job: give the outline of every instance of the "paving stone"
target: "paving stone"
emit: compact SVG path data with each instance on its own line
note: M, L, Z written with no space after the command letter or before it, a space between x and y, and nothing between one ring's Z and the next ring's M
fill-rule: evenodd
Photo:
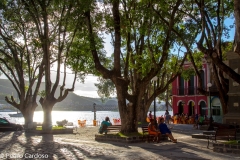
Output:
M87 127L85 129L88 134L82 135L83 134L71 135L54 135L53 138L54 141L43 141L41 136L26 136L26 134L16 134L14 137L15 132L1 133L2 138L0 140L0 154L8 154L41 153L48 154L51 159L57 159L55 160L64 159L124 159L135 159L140 160L147 159L151 160L152 159L236 159L236 155L232 153L227 153L224 155L221 153L215 153L211 148L210 150L206 148L207 144L207 141L202 139L192 139L190 134L197 133L197 131L190 129L183 128L183 130L176 130L179 129L177 127L186 127L188 126L177 126L175 130L173 130L173 135L178 139L178 143L174 144L168 141L157 144L158 143L147 143L141 142L133 144L134 143L110 142L100 142L94 141L95 134L90 134ZM97 133L97 128L95 132Z

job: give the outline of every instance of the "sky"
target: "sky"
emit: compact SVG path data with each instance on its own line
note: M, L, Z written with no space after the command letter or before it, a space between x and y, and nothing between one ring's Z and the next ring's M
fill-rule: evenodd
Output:
M97 81L97 77L93 76L89 75L91 76L87 76L84 83L76 82L75 86L75 90L74 93L81 96L88 97L97 98L99 97L97 93L97 89L94 84L95 83L100 83Z
M97 93L97 87L95 87L94 83L98 83L97 79L98 78L92 75L88 75L85 80L84 83L82 83L78 81L76 82L75 87L74 93L80 96L90 97L94 98L98 98L99 97ZM104 42L105 42L104 46L106 53L107 51L107 56L110 56L113 51L113 47L110 42L111 42L111 38L110 35L105 35L105 37ZM74 75L72 74L68 74L68 78L66 81L66 87L71 87L72 83L72 80ZM230 33L230 39L233 39L234 33L234 29L232 29ZM230 20L226 22L228 26L229 25L232 24L232 20ZM55 74L54 70L52 73L52 80L54 80ZM0 76L0 78L7 78L4 76Z
M95 87L94 83L100 83L97 81L97 77L92 75L87 75L83 83L79 81L76 81L75 86L74 92L73 93L77 94L77 95L86 97L99 98L99 97L97 93L97 87ZM74 76L74 74L69 74L67 75L66 84L66 88L71 88ZM52 76L51 80L52 79L53 81L56 74L56 72L51 72ZM61 83L60 84L61 86Z

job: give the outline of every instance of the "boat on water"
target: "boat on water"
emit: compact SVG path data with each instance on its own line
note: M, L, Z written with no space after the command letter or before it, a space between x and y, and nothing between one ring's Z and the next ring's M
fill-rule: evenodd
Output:
M0 109L0 112L16 112L16 111L9 109Z
M21 113L18 113L14 114L7 114L11 117L23 117L23 114Z

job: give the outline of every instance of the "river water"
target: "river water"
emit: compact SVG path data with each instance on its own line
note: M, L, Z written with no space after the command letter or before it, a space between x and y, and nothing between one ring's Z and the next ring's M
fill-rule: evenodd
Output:
M75 126L76 124L77 126L78 120L86 120L86 124L89 125L93 125L94 116L94 112L90 111L52 111L52 122L54 126L56 123L56 121L61 121L65 119L69 122L73 122ZM114 118L115 119L119 119L120 117L119 112L107 111L97 111L96 114L96 119L98 122L99 123L104 120L107 115L109 117L112 122ZM9 121L20 124L24 124L24 118L22 117L11 117L7 114L13 114L17 112L0 112L0 117L4 117L8 119ZM43 122L43 112L41 111L35 111L34 114L33 121L36 122ZM156 117L158 117L164 115L165 111L157 111L156 113ZM172 111L168 111L170 112L168 113L172 115Z

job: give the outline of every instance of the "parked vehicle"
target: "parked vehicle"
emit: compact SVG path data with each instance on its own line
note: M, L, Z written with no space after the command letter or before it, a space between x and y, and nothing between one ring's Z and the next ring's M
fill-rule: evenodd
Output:
M4 118L0 118L0 132L5 131L16 131L23 130L23 126L22 125L9 122L8 120Z
M14 114L7 114L11 117L23 117L23 114L21 113L18 113Z

